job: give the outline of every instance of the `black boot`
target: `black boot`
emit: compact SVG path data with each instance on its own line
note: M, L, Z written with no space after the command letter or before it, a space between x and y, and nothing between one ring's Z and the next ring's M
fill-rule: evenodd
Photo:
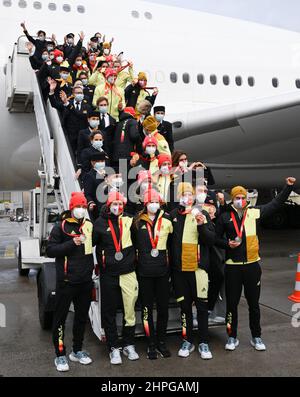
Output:
M154 344L150 344L148 347L147 352L147 358L151 360L157 359L158 358L158 354L157 352Z
M165 342L159 342L157 346L157 350L163 358L167 358L171 356L171 354L167 347Z

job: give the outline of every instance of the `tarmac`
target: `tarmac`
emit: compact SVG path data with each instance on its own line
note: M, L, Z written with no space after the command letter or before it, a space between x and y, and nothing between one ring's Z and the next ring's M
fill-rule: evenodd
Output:
M6 327L0 327L0 376L7 377L131 377L234 377L246 376L267 377L300 376L300 304L295 305L286 298L293 292L297 265L296 253L300 251L300 230L260 230L261 252L261 265L263 269L261 303L261 320L263 332L263 339L267 347L267 352L257 352L249 345L250 333L248 325L248 312L244 297L241 300L239 310L239 334L240 346L233 352L224 351L226 337L225 326L210 328L210 346L214 359L207 361L202 360L197 350L185 359L177 357L177 352L181 342L180 335L168 335L168 344L173 357L166 359L148 360L146 356L146 343L144 338L137 338L136 346L141 359L132 363L124 356L122 365L116 366L110 365L106 346L99 341L88 323L84 347L95 361L87 367L76 363L70 363L70 371L66 373L57 373L54 364L54 353L50 331L43 331L39 326L36 281L36 271L31 271L28 278L19 277L15 250L19 236L25 234L25 225L2 219L0 223L0 302L6 310ZM73 313L69 313L66 328L66 344L69 352L72 345L72 327Z

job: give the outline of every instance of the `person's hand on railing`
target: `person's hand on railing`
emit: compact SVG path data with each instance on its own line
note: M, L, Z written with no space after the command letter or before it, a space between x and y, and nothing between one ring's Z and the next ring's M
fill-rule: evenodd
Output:
M50 90L50 94L53 94L57 86L57 82L56 80L51 78L52 77L48 77L47 80L47 81L49 85Z

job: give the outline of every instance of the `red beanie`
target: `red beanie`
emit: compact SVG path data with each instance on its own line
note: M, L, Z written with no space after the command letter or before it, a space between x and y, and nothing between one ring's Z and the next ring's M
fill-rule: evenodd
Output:
M113 69L112 68L108 68L107 70L106 68L105 77L107 79L111 76L117 76L117 72Z
M138 174L138 184L140 185L145 179L149 179L152 180L152 175L150 171L144 170L145 171L140 171Z
M126 197L121 193L116 191L111 191L108 196L107 203L106 203L109 208L113 201L122 201L125 206L127 202L127 201Z
M144 195L144 205L150 204L149 203L153 200L159 200L160 204L162 201L162 199L160 193L153 189L150 189L146 191Z
M158 165L160 168L162 164L167 161L171 163L172 166L172 160L170 155L166 154L160 154L158 157Z
M135 111L136 110L132 107L125 107L123 111L130 114L134 117L136 116Z
M143 148L145 149L147 145L152 144L154 144L157 148L158 146L158 142L156 138L150 135L146 136L143 142Z
M69 204L69 210L73 210L76 206L82 206L87 207L87 203L88 205L85 195L81 192L73 192L71 195L71 196Z
M57 49L56 49L53 51L55 59L59 56L62 56L64 59L64 53L61 51Z

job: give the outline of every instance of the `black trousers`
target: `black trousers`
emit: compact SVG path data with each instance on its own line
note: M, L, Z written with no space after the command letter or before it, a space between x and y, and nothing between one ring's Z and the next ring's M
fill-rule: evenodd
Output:
M118 348L120 344L118 336L117 325L116 320L117 310L123 308L123 302L122 297L121 288L119 284L119 276L114 276L106 274L102 274L100 279L101 297L101 304L102 322L106 337L106 342L109 349L113 348ZM134 344L135 326L125 326L125 322L123 321L122 337L124 346L132 345Z
M170 293L169 275L168 274L162 277L139 277L139 286L141 306L142 321L147 339L149 344L156 344L156 342L165 342L168 319L168 308ZM155 331L153 316L153 307L154 301L156 302L157 313L156 330L156 334Z
M208 300L208 310L213 311L214 308L218 298L220 290L224 281L223 264L216 261L211 261L210 264L208 273L209 279Z
M192 306L194 302L197 309L198 333L199 343L208 343L208 314L207 299L198 298L195 272L173 272L173 281L176 299L178 300L181 308L182 334L183 338L192 343L193 341L193 319Z
M238 306L242 292L242 288L244 287L244 292L249 308L249 323L252 337L261 337L260 316L260 311L259 302L261 286L261 269L259 263L255 261L255 263L244 265L225 265L225 288L227 309L226 310L226 314L227 332L229 336L236 338L238 325Z
M53 341L57 357L66 355L66 347L64 343L65 327L65 323L69 310L70 305L73 301L75 314L74 313L73 332L73 351L76 353L81 350L83 342L86 323L88 318L88 313L91 301L93 283L91 282L76 285L67 284L69 283L57 283L56 294L56 301L53 324Z

